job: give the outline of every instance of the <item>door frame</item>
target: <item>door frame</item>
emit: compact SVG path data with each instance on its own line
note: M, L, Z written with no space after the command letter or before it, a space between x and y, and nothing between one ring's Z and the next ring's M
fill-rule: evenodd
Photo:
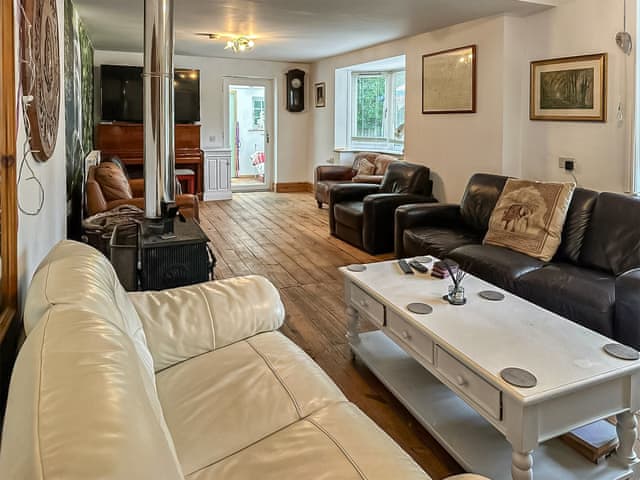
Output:
M276 102L275 79L266 77L234 76L226 76L223 80L224 110L224 145L228 148L235 148L231 143L231 133L229 130L229 126L230 117L229 106L230 86L235 85L257 86L265 88L265 153L266 157L265 168L265 180L264 185L252 186L254 185L232 187L232 191L236 192L255 191L271 191L273 187L277 161L275 144L277 139L276 124Z

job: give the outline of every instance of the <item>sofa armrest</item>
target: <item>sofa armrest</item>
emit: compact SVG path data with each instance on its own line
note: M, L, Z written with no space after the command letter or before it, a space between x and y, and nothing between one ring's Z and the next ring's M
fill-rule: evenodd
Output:
M352 181L356 183L379 184L381 184L384 177L385 176L379 175L357 175L353 177Z
M640 350L640 267L629 271L617 277L615 284L615 300L614 339L619 342Z
M388 193L368 195L364 200L363 215L363 243L366 250L373 253L381 253L393 250L394 234L394 224L395 212L398 207L407 204L412 204L420 202L433 202L437 201L432 197L412 194L398 193L400 194Z
M264 332L272 331L280 328L284 320L285 312L278 291L267 279L257 276L247 276L234 278L163 291L131 292L129 296L141 320L149 349L152 355L156 372L185 360L220 348Z
M396 210L395 217L395 240L394 242L396 258L402 258L405 256L403 240L404 231L411 228L422 226L453 226L462 224L462 218L459 205L449 204L423 203L421 204L410 204L401 206Z
M336 234L334 211L334 205L341 202L354 201L361 201L368 195L378 193L380 189L380 185L372 184L347 183L333 185L329 190L329 219L330 231L332 234Z
M337 165L328 165L324 166L318 166L315 170L315 182L328 180L331 181L350 181L356 173L351 166Z

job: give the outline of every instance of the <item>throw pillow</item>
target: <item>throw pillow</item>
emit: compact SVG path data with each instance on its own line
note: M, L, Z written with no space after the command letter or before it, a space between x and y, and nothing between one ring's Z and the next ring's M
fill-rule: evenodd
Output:
M110 162L104 162L96 167L95 174L95 180L99 183L106 201L108 202L116 200L132 198L132 191L128 180L123 170L117 164Z
M563 227L575 187L573 183L536 182L523 180L508 179L502 193L490 218L488 231L484 239L484 244L500 246L546 261L551 260L560 246Z
M372 163L363 158L364 159L361 159L358 165L357 176L366 175L373 175L375 171L375 165Z

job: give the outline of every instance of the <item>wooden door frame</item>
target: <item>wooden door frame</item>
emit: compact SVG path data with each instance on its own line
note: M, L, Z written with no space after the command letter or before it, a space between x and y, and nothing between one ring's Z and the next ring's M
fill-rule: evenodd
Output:
M0 303L0 344L4 339L16 315L18 298L17 293L17 240L18 218L16 174L16 117L17 111L15 83L14 6L13 0L0 0L0 63L1 67L0 86L0 203L2 210L0 217L1 240L0 245L0 257L2 261L2 278L0 289L2 296Z

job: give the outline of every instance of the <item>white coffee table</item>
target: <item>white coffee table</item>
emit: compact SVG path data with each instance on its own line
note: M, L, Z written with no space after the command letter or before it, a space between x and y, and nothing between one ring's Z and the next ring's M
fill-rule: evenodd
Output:
M368 264L366 271L357 273L341 268L345 278L345 293L350 321L348 336L352 351L394 394L465 469L498 480L602 480L636 478L639 464L632 448L638 434L634 413L640 409L640 361L623 361L610 356L602 350L611 340L470 275L463 281L468 301L465 306L453 306L441 298L451 281L436 279L426 274L404 275L395 261ZM578 427L617 414L620 445L616 454L598 465L593 464L555 438ZM501 379L500 372L507 367L519 367L533 373L539 381L534 388L515 388ZM411 313L405 308L411 302L422 302L433 306L433 313L424 316ZM477 296L481 290L498 290L505 294L505 300L498 302L487 301ZM378 331L359 333L360 320L368 320L378 327Z

